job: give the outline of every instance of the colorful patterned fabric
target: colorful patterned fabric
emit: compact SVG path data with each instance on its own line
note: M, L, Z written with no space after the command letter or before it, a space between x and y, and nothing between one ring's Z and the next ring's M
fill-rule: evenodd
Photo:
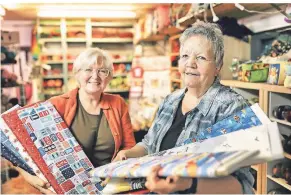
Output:
M47 181L47 180L38 167L29 155L17 138L13 133L12 131L7 125L3 119L1 114L0 121L0 128L3 133L7 136L8 140L12 143L16 150L20 154L27 164L39 178L45 181ZM15 106L4 113L3 114L11 112L16 109L22 108L21 107L17 105ZM48 188L52 191L54 191L52 187Z
M250 107L246 107L246 108L223 120L216 123L212 126L203 131L198 135L193 137L186 140L185 140L183 144L188 144L193 142L202 141L209 138L215 137L229 133L239 130L243 129L247 129L256 126L262 125L262 123Z
M42 173L46 179L51 185L54 190L57 194L64 194L64 192L61 187L58 183L54 176L51 172L49 168L46 164L40 153L34 144L21 120L19 118L16 110L11 111L11 112L3 114L2 117L9 128L20 142L24 149L29 155ZM37 107L37 104L33 105Z
M159 172L159 176L168 176L195 177L210 177L225 176L229 174L228 170L229 166L233 166L235 162L241 162L259 153L256 151L230 151L228 152L211 153L191 154L169 155L163 156L146 156L141 158L133 159L129 159L125 161L120 161L112 163L109 165L102 166L95 169L90 174L97 177L116 177L133 178L146 177L150 172L152 167L158 165L162 167L161 171ZM240 159L239 161L236 159Z
M89 179L88 171L92 170L93 166L72 134L59 114L50 102L43 102L32 107L26 108L19 111L18 116L25 126L27 131L45 162L50 171L56 179L58 184L64 192L66 194L78 194L76 193L85 194L100 194L99 190L102 189L98 182L95 184Z
M15 166L17 166L23 169L33 175L35 175L33 171L27 164L21 155L17 152L15 148L12 144L8 139L6 135L1 131L1 156L3 157L9 161Z
M132 179L118 178L111 178L109 182L107 184L102 191L102 193L107 194L113 194L121 192L126 192L133 191L141 189L146 189L145 185L146 179L147 178L136 178ZM124 193L127 194L129 193ZM147 190L146 192L148 192Z

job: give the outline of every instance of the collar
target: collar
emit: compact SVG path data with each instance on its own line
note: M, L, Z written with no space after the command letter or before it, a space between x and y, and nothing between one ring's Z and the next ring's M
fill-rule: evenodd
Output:
M220 85L221 86L219 77L216 77L213 83L204 95L199 103L196 107L196 108L200 110L205 117L208 113L220 89ZM187 88L183 88L183 89L175 91L169 99L169 105L172 105L173 107L177 107L179 103L184 97L186 92L187 92Z
M202 113L205 117L207 115L214 101L215 100L220 89L221 84L220 83L220 79L217 77L216 77L213 83L207 91L203 96L201 100L197 106L197 107Z
M109 96L111 95L102 92L101 96L100 107L102 109L109 109L110 107L110 98ZM67 99L68 99L72 102L77 100L77 96L78 94L79 88L75 88L77 89L74 89L70 91L69 92L62 95L60 96Z

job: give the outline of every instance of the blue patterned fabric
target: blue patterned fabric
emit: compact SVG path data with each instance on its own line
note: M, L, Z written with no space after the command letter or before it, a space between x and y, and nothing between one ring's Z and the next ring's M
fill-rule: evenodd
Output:
M33 171L27 164L24 159L20 155L12 144L8 139L6 135L1 131L1 156L3 157L9 161L15 166L17 166L23 169L33 175L35 175Z

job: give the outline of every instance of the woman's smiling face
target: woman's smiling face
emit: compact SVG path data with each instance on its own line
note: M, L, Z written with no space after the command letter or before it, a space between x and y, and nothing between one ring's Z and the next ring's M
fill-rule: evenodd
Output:
M179 72L181 73L184 80L184 83L187 88L204 88L210 86L219 72L219 69L216 67L214 54L211 42L205 37L200 35L194 35L186 40L181 47L180 53L179 68Z
M111 73L108 73L108 69L104 67L103 57L101 56L100 55L97 59L96 63L86 68L82 69L78 72L76 76L82 89L89 94L99 93L104 91L106 87L112 78Z

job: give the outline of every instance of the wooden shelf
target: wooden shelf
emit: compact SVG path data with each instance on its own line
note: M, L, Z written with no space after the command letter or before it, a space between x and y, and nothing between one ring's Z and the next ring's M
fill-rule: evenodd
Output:
M174 35L170 37L170 41L172 41L176 39L180 38L181 34L176 34L178 35Z
M182 80L180 79L171 79L172 82L175 82L182 83Z
M195 13L187 15L179 19L178 20L177 22L182 26L187 26L193 24L196 20L198 18L203 18L203 13L205 10L206 9L201 9L197 12L199 13L197 15L193 14ZM207 10L207 14L208 16L211 15L211 11L209 10ZM215 9L218 4L217 4L213 6L214 10L215 10ZM216 11L215 13L217 13Z
M142 38L136 41L135 44L138 44L142 42L153 42L163 40L165 36L164 34L159 34L155 35L151 35L144 38Z
M288 185L286 180L285 180L281 178L275 178L269 175L267 175L267 179L268 178L280 185L291 191L291 185Z
M42 77L44 78L42 79L63 79L64 77L64 75L47 75Z
M256 190L253 188L254 193L257 194L258 194Z
M241 88L251 89L255 89L257 90L262 89L271 92L283 93L287 94L291 94L291 89L287 88L283 86L273 85L265 83L252 83L239 81L233 80L221 80L221 84L227 86Z
M124 77L128 76L128 73L124 73L122 74L114 74L113 77L121 77L119 76Z
M61 95L64 93L62 92L57 92L51 91L53 92L45 91L42 93L45 95Z
M178 71L180 69L177 67L171 67L171 70L174 71Z
M285 152L284 153L285 158L287 158L291 160L291 155Z
M67 37L66 42L77 42L75 43L82 42L86 42L86 38L68 38Z
M131 22L91 22L91 26L94 27L117 27L128 28L132 28L134 24Z
M226 86L239 88L254 89L258 90L261 89L263 84L261 83L251 83L239 81L233 80L221 80L221 84Z
M161 34L173 36L171 35L175 35L181 33L184 29L185 28L181 28L181 29L174 26L169 26L171 27L166 28L161 31Z
M42 44L46 43L47 42L61 42L61 38L40 38L38 42Z
M41 63L48 64L63 64L63 61L44 61Z
M170 56L179 56L181 54L177 53L170 53Z
M291 123L285 120L275 119L277 118L271 117L270 116L270 120L278 122L278 123L286 125L291 127Z
M253 165L250 167L256 171L258 171L258 165Z
M133 39L131 38L92 38L92 42L95 43L128 43L133 42Z
M105 92L110 93L124 93L129 92L129 89L123 89L125 90L121 89L107 89L109 90L105 90Z
M132 60L113 60L113 63L132 63Z

